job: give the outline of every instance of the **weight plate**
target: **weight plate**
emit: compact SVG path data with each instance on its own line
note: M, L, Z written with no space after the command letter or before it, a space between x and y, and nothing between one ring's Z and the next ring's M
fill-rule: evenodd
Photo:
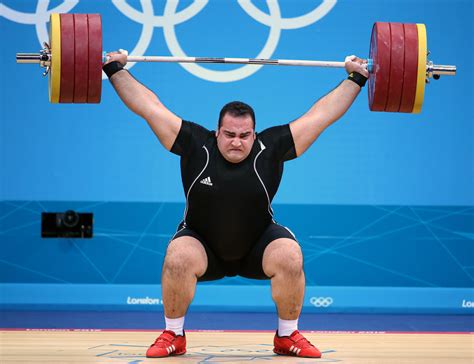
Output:
M51 64L49 74L49 78L48 83L49 87L49 99L51 103L58 103L60 94L61 66L61 37L60 18L59 14L52 13L50 17L49 32L49 39L51 50Z
M74 59L75 55L74 28L74 16L71 14L60 14L61 42L61 70L60 93L59 103L72 103L74 96L74 75L75 69L74 65L75 61Z
M425 85L426 81L426 73L427 51L427 39L426 28L424 24L416 24L418 32L418 61L417 80L415 101L412 113L420 113L422 106L424 98Z
M416 24L404 24L405 41L404 66L403 85L399 112L411 113L412 112L415 99L418 67L418 32Z
M390 112L399 112L402 91L404 71L404 53L405 49L404 42L404 28L402 23L389 23L391 36L391 48L390 71L389 85L387 98L387 102L385 107L385 111Z
M89 47L88 30L88 23L87 14L74 14L75 45L75 69L74 92L74 103L87 103L88 83L88 72L89 56L88 51Z
M88 94L87 103L99 103L101 98L102 74L102 27L100 14L88 14L89 50L89 63L88 68L89 72L88 83Z
M380 22L376 22L372 29L369 58L373 60L373 69L370 75L368 89L370 110L375 111L384 111L386 106L388 91L390 76L391 39L390 34L390 28L389 23Z

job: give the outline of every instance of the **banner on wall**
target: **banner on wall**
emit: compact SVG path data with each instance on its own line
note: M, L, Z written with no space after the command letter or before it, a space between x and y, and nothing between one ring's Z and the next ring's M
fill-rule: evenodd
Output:
M324 313L333 312L388 313L444 313L469 315L474 313L474 291L466 288L427 288L387 287L321 287L307 286L303 311ZM163 311L163 304L160 285L72 285L50 284L2 284L2 295L0 299L0 307L8 309L101 310L142 310ZM197 311L212 311L266 312L275 310L269 286L234 286L198 285L194 299L190 309Z

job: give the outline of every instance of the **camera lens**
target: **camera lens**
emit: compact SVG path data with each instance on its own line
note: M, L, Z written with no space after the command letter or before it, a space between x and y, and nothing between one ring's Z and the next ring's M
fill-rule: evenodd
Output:
M69 210L64 213L64 218L63 222L64 226L71 228L75 227L79 222L79 216L75 211Z

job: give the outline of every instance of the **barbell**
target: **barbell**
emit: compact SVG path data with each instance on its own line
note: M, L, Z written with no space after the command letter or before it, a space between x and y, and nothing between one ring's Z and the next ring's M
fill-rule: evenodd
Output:
M425 85L432 78L437 79L442 75L456 75L456 66L448 65L436 65L427 59L428 53L426 28L424 24L416 24L385 22L375 22L372 29L367 67L369 72L368 90L369 108L373 111L420 113L424 101ZM102 49L102 23L100 14L60 14L54 13L50 15L49 30L49 42L45 42L41 53L17 53L16 58L17 63L38 63L46 70L43 74L49 76L49 100L53 103L99 103L101 98L102 76L102 64L107 59ZM344 67L344 62L305 60L230 58L153 56L139 56L127 55L127 62L219 63L265 65L325 67Z

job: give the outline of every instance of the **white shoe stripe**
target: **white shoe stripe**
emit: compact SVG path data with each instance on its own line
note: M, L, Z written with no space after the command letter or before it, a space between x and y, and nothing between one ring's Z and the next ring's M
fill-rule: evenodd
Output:
M174 345L170 346L172 347L172 351L174 352L176 350Z
M296 354L299 355L299 354L301 350L302 349L297 349L297 350Z
M293 352L294 346L292 345L289 349L290 352Z

